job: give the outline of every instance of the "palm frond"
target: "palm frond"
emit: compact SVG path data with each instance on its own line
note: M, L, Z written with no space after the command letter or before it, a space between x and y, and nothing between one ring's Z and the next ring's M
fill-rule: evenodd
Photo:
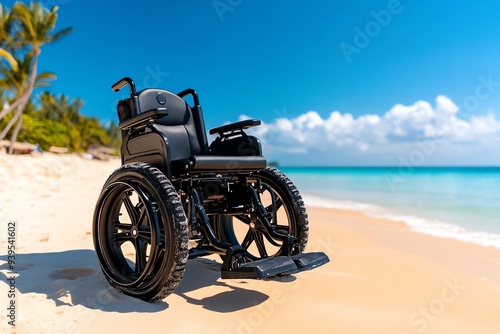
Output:
M23 3L15 3L13 10L22 28L21 33L25 42L31 44L36 48L44 44L58 40L72 31L72 28L68 28L55 32L53 30L55 26L58 16L57 12L58 8L57 6L53 7L50 11L42 6L37 2L36 1L29 6Z
M1 57L5 58L12 68L13 70L17 70L18 68L18 64L16 60L10 53L5 50L1 48L0 49L0 57Z
M65 28L53 34L53 35L51 38L51 42L55 42L64 37L70 33L74 30L74 27L67 27L69 28Z
M43 72L38 75L37 75L35 83L34 88L45 87L50 86L50 82L48 81L54 80L57 78L55 74L50 72Z
M57 77L54 73L50 72L43 72L37 75L37 80L53 80L57 79Z

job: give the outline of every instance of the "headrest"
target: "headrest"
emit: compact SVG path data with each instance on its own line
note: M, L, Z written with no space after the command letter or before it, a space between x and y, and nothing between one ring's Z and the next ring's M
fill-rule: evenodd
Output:
M155 123L163 125L179 125L186 124L190 117L191 112L189 107L185 101L174 93L165 90L157 89L146 89L138 93L139 104L141 112L142 113L152 110L161 109L167 109L168 115L155 121Z

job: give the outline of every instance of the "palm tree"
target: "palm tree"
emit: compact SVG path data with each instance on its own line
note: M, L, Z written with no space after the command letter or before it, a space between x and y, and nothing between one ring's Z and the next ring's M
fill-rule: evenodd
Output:
M58 119L58 114L56 98L53 94L48 91L43 91L37 98L40 108L37 114L39 118L51 119L55 120Z
M21 40L19 32L19 27L14 13L7 8L2 7L0 3L0 55L3 59L7 60L7 64L10 65L13 71L18 71L18 65L13 53L23 49L25 44ZM0 112L0 120L17 107L22 101L21 99L16 100Z
M67 96L62 94L55 96L45 90L38 98L41 109L38 115L40 117L57 120L68 126L78 123L81 119L81 116L78 111L83 107L83 102L80 98L71 99Z
M0 81L0 88L10 91L14 93L14 100L19 100L23 94L28 88L28 79L32 71L32 60L33 56L31 51L26 54L24 59L14 56L13 58L17 65L15 69L6 65L7 64L0 63L0 76L3 77ZM15 123L21 116L25 106L25 104L21 104L17 106L17 110L14 116L0 134L0 140L3 140L9 131ZM36 76L34 87L35 88L41 87L49 85L49 80L55 79L56 77L53 73L47 72L43 72Z
M46 91L41 94L38 98L40 108L36 116L41 119L47 119L54 120L59 122L69 129L69 141L70 146L73 151L80 151L82 142L89 134L91 132L84 128L85 122L85 117L80 114L79 111L84 105L82 100L78 98L72 99L65 95L61 94L55 96Z
M4 58L9 63L12 68L16 68L17 64L14 58L11 53L6 50L6 48L10 48L15 40L13 32L14 25L14 21L13 16L10 11L6 8L4 9L0 3L0 57Z
M50 11L45 8L36 1L27 6L25 3L16 3L13 8L12 13L19 27L17 32L21 45L30 47L32 55L32 65L30 74L27 80L27 86L18 96L14 103L0 113L0 120L17 107L16 114L12 117L13 121L11 127L17 120L17 124L11 138L11 145L8 152L12 154L13 145L22 123L22 113L26 104L30 97L35 86L37 75L38 58L42 46L58 40L72 31L72 28L66 28L57 32L53 32L57 18L57 13L58 7L54 6Z
M82 141L87 135L83 129L81 129L83 122L85 118L79 113L80 110L83 106L83 101L78 98L69 100L70 98L61 94L55 98L55 103L56 103L59 120L64 124L70 129L70 145L73 151L78 151L81 149Z

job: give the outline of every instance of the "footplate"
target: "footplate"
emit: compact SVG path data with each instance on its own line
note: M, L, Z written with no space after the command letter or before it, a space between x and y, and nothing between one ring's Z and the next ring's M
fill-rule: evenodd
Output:
M325 253L321 252L313 252L309 253L300 253L292 256L291 258L297 267L297 269L295 272L313 269L329 262L329 258Z
M226 279L260 279L278 275L287 272L294 271L298 269L295 263L291 258L283 256L276 257L270 257L238 265L237 267L231 270L221 270L221 278Z

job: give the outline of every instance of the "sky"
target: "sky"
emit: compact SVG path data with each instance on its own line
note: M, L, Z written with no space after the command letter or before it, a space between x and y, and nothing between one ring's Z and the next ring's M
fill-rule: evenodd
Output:
M408 0L338 1L319 0L308 2L245 0L115 1L41 0L48 7L59 5L57 28L74 27L74 31L58 43L44 46L40 58L40 70L55 72L58 78L49 90L84 100L83 114L98 117L102 122L117 121L116 102L127 96L127 90L114 94L109 87L125 75L133 78L139 89L154 87L179 92L189 87L197 90L203 108L207 129L246 118L262 119L263 125L250 131L261 140L266 158L288 166L398 166L402 168L442 165L500 165L500 26L498 2ZM14 1L1 1L4 6L11 7Z

